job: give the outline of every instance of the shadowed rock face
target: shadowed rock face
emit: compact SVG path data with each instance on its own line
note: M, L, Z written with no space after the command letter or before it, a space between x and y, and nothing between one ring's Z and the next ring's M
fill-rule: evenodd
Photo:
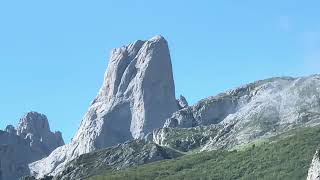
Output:
M15 180L24 175L28 175L29 171L28 164L35 161L47 156L56 148L64 144L62 137L60 132L54 133L50 131L49 124L46 116L42 114L35 112L30 112L23 116L20 121L18 126L16 130L12 125L8 125L4 131L0 131L0 180Z
M39 177L48 174L54 175L61 171L66 162L68 162L82 154L121 143L131 139L136 139L142 137L156 128L162 127L166 119L174 112L178 110L175 95L175 90L173 78L171 61L167 42L162 36L157 36L147 41L138 41L123 47L112 50L107 71L105 75L104 82L97 96L92 103L82 122L78 131L71 143L56 150L47 158L30 165L31 173Z

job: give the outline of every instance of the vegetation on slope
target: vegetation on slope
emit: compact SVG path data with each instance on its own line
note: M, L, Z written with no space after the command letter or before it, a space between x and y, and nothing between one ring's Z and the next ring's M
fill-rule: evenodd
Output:
M271 138L264 142L256 144L252 144L248 147L237 151L218 151L206 152L180 157L176 159L157 162L120 171L106 171L103 175L91 177L90 180L129 179L135 179L139 180L148 179L157 179L161 180L170 179L232 179L243 179L247 180L254 179L270 179L275 180L279 179L284 180L305 179L314 153L320 143L320 126L296 129L275 137Z
M176 158L182 155L182 154L168 148L160 146L154 143L149 141L139 140L133 140L125 143L121 144L108 148L82 155L67 164L63 172L62 172L54 178L58 180L67 179L84 179L88 177L103 173L108 170L111 171L117 169L124 169L130 167L149 163L165 159L171 159Z

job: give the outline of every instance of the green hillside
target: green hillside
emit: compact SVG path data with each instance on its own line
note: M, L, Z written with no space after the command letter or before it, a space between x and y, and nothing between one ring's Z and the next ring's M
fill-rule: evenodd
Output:
M186 155L176 159L157 162L120 171L107 171L102 175L90 178L90 180L129 179L143 180L144 179L151 179L162 180L171 179L175 180L180 179L241 179L245 180L256 179L284 180L305 179L307 174L308 169L316 149L320 143L320 126L315 127L301 128L296 130L292 130L286 133L269 139L263 142L259 142L252 144L237 151L218 151L206 152L190 155Z

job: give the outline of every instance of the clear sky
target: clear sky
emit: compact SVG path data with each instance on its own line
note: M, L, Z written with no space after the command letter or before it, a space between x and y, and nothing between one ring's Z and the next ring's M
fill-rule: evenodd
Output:
M201 99L255 80L276 76L299 76L320 72L320 1L270 0L266 1L246 0L225 0L221 1L207 0L188 1L176 0L151 1L147 0L108 0L94 1L74 0L36 1L0 0L0 128L3 129L8 124L16 125L20 117L25 113L32 110L47 114L52 130L61 130L67 143L77 130L81 120L90 103L96 95L102 83L104 72L107 66L110 49L140 39L147 39L157 34L161 34L168 40L171 52L177 95L183 94L192 104Z

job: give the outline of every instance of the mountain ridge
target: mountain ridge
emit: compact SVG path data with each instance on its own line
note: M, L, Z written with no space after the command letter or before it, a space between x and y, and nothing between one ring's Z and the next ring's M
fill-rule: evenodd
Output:
M0 180L13 180L17 179L22 176L29 174L28 164L35 161L45 157L49 155L53 150L60 146L64 144L62 137L61 132L57 131L55 132L51 132L48 120L46 116L42 114L32 111L25 114L20 120L16 129L13 125L8 125L4 131L0 131Z
M252 142L258 141L262 141L287 132L297 128L301 128L319 125L320 110L319 105L319 91L316 89L320 88L320 75L312 75L308 76L295 78L282 77L278 78L271 78L254 82L226 92L201 100L198 104L184 108L176 112L183 112L187 109L196 107L197 111L201 111L201 109L208 110L207 105L211 103L222 103L215 99L223 98L226 94L228 97L232 95L238 98L238 94L244 95L249 88L252 92L252 96L248 97L248 105L251 101L256 102L255 100L261 98L258 96L265 96L264 91L273 95L283 91L289 98L281 97L286 101L278 101L285 105L291 107L291 111L284 113L293 114L295 119L289 118L291 121L286 121L287 116L283 116L285 119L278 119L270 115L269 108L265 108L259 109L258 113L262 114L264 118L256 119L255 116L244 122L258 123L253 126L244 125L240 128L254 127L258 129L252 132L259 131L259 135L236 144L232 138L224 138L230 136L230 131L232 137L240 132L232 126L228 125L229 122L235 122L228 120L228 114L225 118L229 121L222 120L217 123L206 124L202 125L197 124L190 127L166 127L157 129L145 137L146 141L157 144L160 147L168 148L183 154L195 154L199 152L221 150L233 151L243 147ZM305 105L299 99L301 99L305 102L310 102L310 109L315 111L296 111ZM275 123L260 127L260 120L263 122ZM277 123L283 121L286 128L280 128ZM259 101L258 105L262 105L266 102L263 97L263 101ZM204 114L204 117L211 117L207 114ZM76 171L86 171L81 168ZM274 106L273 102L267 106ZM63 177L62 173L56 177ZM290 98L293 95L299 98ZM255 108L244 108L246 109L253 110ZM241 114L247 115L250 113L242 113ZM127 154L129 158L132 158L131 155ZM130 164L130 160L125 162ZM202 106L207 108L198 108ZM276 89L277 93L273 93ZM239 107L238 111L242 110ZM302 114L304 116L297 116ZM260 129L256 127L265 128ZM279 129L274 130L275 127ZM226 146L223 144L230 144ZM264 116L265 112L267 116ZM219 138L222 138L220 142ZM272 100L269 96L267 97Z

